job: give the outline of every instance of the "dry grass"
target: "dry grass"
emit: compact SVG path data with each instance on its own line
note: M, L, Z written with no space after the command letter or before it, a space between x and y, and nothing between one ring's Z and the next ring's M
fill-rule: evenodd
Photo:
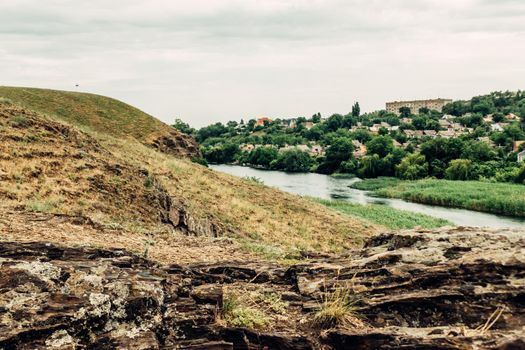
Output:
M365 327L364 323L356 316L355 309L356 298L352 289L348 286L336 286L333 292L325 293L319 309L315 314L313 320L314 325L321 328L326 329L338 327L339 328L353 329Z
M129 140L122 140L104 137L98 140L107 148L111 150L116 157L137 165L141 165L149 169L170 193L185 200L191 212L198 217L209 217L224 224L235 238L242 240L249 250L257 252L258 249L252 249L256 243L264 251L282 252L281 257L288 257L296 255L302 251L337 252L361 244L362 239L378 231L376 226L338 213L323 206L303 198L212 170L188 161L171 157Z
M89 128L94 131L103 132L120 137L126 137L131 136L141 141L147 141L165 133L172 131L170 127L140 110L117 100L102 96L93 94L44 89L0 86L0 97L4 100L15 103L37 112L58 118L70 124Z
M152 176L174 197L183 200L193 218L205 218L220 224L225 234L236 241L251 256L256 254L265 258L280 260L299 257L302 251L336 252L359 245L365 237L377 232L378 227L344 215L316 203L257 183L214 171L200 165L159 152L145 145L135 138L124 137L96 131L96 119L86 118L94 123L82 132L73 127L11 104L0 104L0 177L0 195L7 199L0 204L5 208L61 214L86 216L111 228L123 228L133 232L157 231L159 220L159 209L149 184ZM38 110L55 107L47 106L40 90L35 98L31 89L21 89L16 99L28 98L33 106L38 102ZM62 97L68 100L67 105L74 105L79 118L92 105L84 106L85 101L73 93ZM48 92L52 95L52 104L62 101L61 92ZM0 88L0 97L6 90ZM103 107L111 111L111 105ZM72 124L78 119L69 119ZM141 129L132 123L134 129ZM78 100L79 107L73 104Z
M274 287L270 290L261 286L245 284L239 285L230 285L224 288L223 305L221 317L218 322L231 326L265 330L286 329L290 331L296 326L298 314L290 308L290 305L282 300L280 295Z
M121 229L116 225L109 225L104 229L74 222L77 221L68 217L32 212L6 211L0 209L0 241L13 241L30 242L41 241L70 246L87 246L108 249L114 248L127 250L142 256L147 255L148 259L164 264L176 264L212 263L228 262L239 263L256 260L255 256L244 251L234 241L226 239L211 239L207 237L189 237L179 232L166 232L159 227L158 230L147 230Z

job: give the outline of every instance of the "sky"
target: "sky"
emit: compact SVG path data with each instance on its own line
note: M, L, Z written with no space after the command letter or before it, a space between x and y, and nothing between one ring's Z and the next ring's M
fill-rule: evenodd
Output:
M353 103L359 101L362 112L383 109L386 101L437 97L461 99L498 90L525 90L525 0L160 0L1 0L0 5L0 85L38 87L88 92L110 96L125 101L169 123L179 118L197 128L219 121L247 119L260 116L281 117L309 116L320 111L324 116L349 112Z

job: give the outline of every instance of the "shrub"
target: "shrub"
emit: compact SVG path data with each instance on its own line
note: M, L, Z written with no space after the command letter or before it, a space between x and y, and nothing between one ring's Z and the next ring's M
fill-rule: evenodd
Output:
M400 178L410 180L414 180L426 177L428 174L428 163L427 163L424 155L417 153L413 153L415 154L410 154L403 159L400 164L396 166L396 175Z
M270 319L260 311L256 309L244 306L240 301L238 296L233 295L224 296L222 314L224 319L228 325L239 327L244 327L252 329L262 328L270 323Z
M201 157L192 157L191 160L194 163L202 165L206 167L208 167L208 163L205 158Z
M471 160L463 159L456 159L451 161L445 172L446 178L452 180L471 180L477 177L474 173L473 168L473 164Z

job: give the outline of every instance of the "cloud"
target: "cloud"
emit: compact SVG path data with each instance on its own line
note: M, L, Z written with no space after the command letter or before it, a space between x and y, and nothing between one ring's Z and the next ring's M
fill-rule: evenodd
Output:
M177 115L197 126L219 120L223 121L261 114L281 116L308 115L320 111L326 114L347 111L356 99L367 110L382 108L385 100L436 96L463 98L497 89L518 89L525 79L522 57L525 53L525 5L522 1L494 0L240 0L117 0L113 1L47 0L11 0L0 3L0 61L2 84L35 86L70 89L78 82L84 90L121 98L169 122Z

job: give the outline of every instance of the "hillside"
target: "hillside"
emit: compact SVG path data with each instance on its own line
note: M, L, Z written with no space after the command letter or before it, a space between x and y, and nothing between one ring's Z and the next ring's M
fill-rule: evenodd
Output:
M147 146L136 138L122 137L121 132L111 136L111 128L104 133L91 131L101 126L91 126L88 122L100 119L82 118L84 132L71 125L75 120L69 119L69 125L61 122L56 116L45 115L3 100L0 104L1 128L0 192L6 200L1 204L2 210L64 215L84 218L98 227L108 230L116 229L144 235L140 240L146 241L151 253L166 256L166 237L179 243L187 236L165 236L170 231L193 236L207 236L210 240L228 236L234 247L241 251L274 259L299 257L302 252L331 252L353 247L378 229L374 226L340 214L307 200L245 180L222 174ZM75 110L91 110L92 105L79 102ZM51 92L54 96L52 103L60 100L59 92ZM100 240L92 243L112 246L110 242ZM143 249L135 244L128 249ZM45 234L36 230L35 236ZM210 258L204 255L195 259ZM163 240L162 246L154 244Z
M59 119L75 126L95 132L104 133L117 137L132 137L144 144L154 146L159 149L178 156L196 156L200 154L197 144L191 138L138 109L114 99L94 94L19 87L6 87L0 86L0 98L48 116Z
M90 124L98 119L89 115L80 123L27 107L26 103L0 99L0 304L0 349L9 349L241 349L390 349L401 346L406 349L518 348L522 345L524 244L522 231L449 228L378 234L382 228L338 212L307 199L288 194L247 179L232 177L151 147L142 134L131 136ZM74 110L91 110L91 104L78 102ZM54 92L53 102L61 99L59 92Z

